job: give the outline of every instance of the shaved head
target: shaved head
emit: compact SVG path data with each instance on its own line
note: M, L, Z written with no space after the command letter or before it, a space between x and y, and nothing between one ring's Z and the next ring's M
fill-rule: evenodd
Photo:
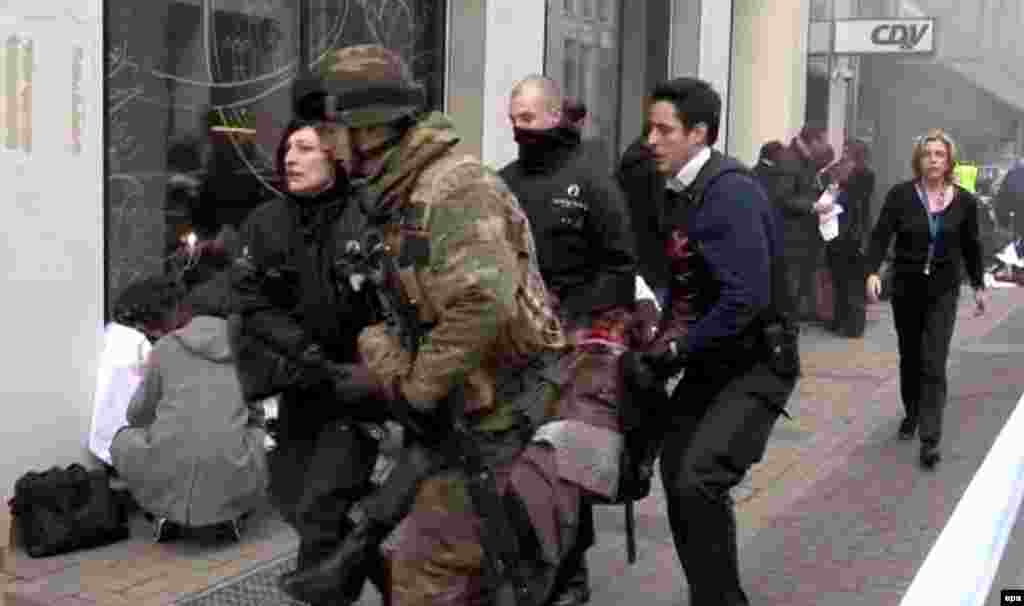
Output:
M561 122L563 101L561 87L552 78L535 74L522 79L514 85L510 93L509 112L510 119L514 127L532 129L547 129L555 127Z

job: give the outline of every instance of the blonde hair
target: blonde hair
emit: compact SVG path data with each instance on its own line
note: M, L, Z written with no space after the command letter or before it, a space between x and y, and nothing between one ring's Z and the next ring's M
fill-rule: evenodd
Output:
M944 181L948 184L953 182L954 169L958 160L957 147L954 140L942 129L931 129L915 140L912 157L912 169L915 180L920 180L924 176L921 167L921 161L924 157L927 143L935 141L940 142L946 147L948 159L948 165L944 175Z

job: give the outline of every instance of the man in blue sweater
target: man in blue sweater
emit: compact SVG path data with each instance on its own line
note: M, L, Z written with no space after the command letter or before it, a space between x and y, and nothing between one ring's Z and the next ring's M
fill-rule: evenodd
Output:
M734 512L729 492L762 457L769 436L794 387L799 370L795 331L792 327L781 268L780 241L774 213L762 187L741 163L710 148L717 139L721 113L721 97L704 81L682 77L657 86L652 93L647 115L647 141L659 172L666 177L666 201L659 218L671 267L668 308L664 314L661 335L650 352L634 356L640 373L661 382L685 369L660 422L665 430L660 466L675 545L689 584L691 606L736 606L750 603L740 585Z

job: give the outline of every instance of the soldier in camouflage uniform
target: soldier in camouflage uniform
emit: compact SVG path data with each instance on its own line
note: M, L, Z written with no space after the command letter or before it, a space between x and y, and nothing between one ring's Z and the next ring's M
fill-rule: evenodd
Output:
M363 177L363 206L370 226L358 248L366 256L364 271L352 274L353 282L369 279L376 283L387 321L364 330L359 341L362 364L350 366L350 397L377 399L435 462L419 468L434 471L416 485L391 548L392 600L398 606L495 603L540 604L549 593L557 565L575 537L578 488L557 478L553 448L543 444L526 444L534 426L522 402L541 403L552 392L536 370L565 349L565 339L536 264L536 254L526 215L501 179L473 157L453 152L458 139L445 115L421 112L422 96L399 56L380 46L356 46L339 50L324 63L330 106L337 109L334 119L347 126L352 155L351 173ZM375 545L391 528L370 509L345 541L359 548ZM303 595L303 583L322 586L333 575L348 575L344 545L332 565L295 580L289 593Z

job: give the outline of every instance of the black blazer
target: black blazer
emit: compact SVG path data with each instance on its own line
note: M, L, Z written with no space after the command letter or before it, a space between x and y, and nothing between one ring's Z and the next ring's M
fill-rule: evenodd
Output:
M927 213L917 194L914 180L895 185L888 193L872 234L867 265L869 273L877 273L891 242L895 236L893 269L895 278L923 275L930 237ZM928 287L929 293L936 294L958 287L962 278L961 265L965 265L972 286L976 289L984 288L981 244L979 236L978 202L974 195L959 186L954 186L954 199L944 211L940 239L932 265Z

